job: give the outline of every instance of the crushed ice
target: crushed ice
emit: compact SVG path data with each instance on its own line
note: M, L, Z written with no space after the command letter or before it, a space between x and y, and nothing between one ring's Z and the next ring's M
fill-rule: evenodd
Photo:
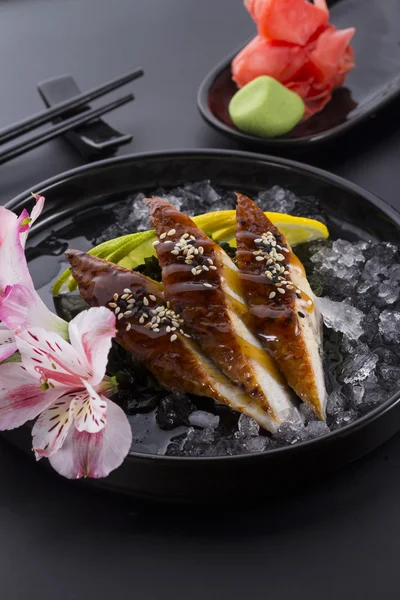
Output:
M330 328L340 332L347 336L349 339L356 340L360 338L364 331L361 325L361 322L364 316L363 312L346 302L337 302L333 301L328 298L318 298L318 307L322 316L325 325Z

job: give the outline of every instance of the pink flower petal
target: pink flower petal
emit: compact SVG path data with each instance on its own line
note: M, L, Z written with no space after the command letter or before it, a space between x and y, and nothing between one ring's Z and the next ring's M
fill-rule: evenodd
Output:
M105 374L109 352L111 348L112 339L115 335L116 331L116 319L114 314L108 309L104 307L92 308L77 315L69 324L69 337L72 345L80 355L82 363L86 364L88 372L91 373L90 383L94 386L98 385L102 380Z
M32 377L39 378L54 384L79 390L84 388L84 384L82 380L88 377L87 371L78 354L73 347L56 333L44 329L39 327L31 327L16 336L17 345L20 352L23 365Z
M0 323L0 363L2 362L14 354L17 350L17 346L15 341L15 337L12 331L5 326L4 324Z
M34 223L40 215L43 209L45 201L45 197L34 194L32 194L35 199L35 205L31 212L30 217L25 208L23 212L27 215L24 214L24 218L30 218L30 222L25 231L21 233L20 238L21 243L22 247L25 247L26 242L29 232L29 231ZM20 220L22 216L21 214Z
M69 396L65 396L60 398L39 416L32 430L33 447L37 460L43 457L49 457L60 449L64 442L72 422L72 411L70 410L71 400Z
M97 393L87 382L83 382L85 385L85 390L69 394L69 397L73 399L71 403L71 412L73 413L75 426L78 431L85 431L92 434L97 433L105 427L106 423L107 402L105 398Z
M20 239L20 224L16 215L3 207L0 207L0 292L8 286L19 283L23 283L33 289L33 285Z
M65 337L67 336L67 323L49 310L45 305L35 290L31 281L32 286L27 286L20 284L6 286L3 294L0 298L0 319L8 328L17 333L32 326L44 328L53 331L57 331ZM2 256L2 252L0 248L0 257Z
M7 363L0 366L0 430L4 430L16 428L35 418L44 410L54 402L55 402L62 392L59 390L51 388L44 390L40 387L40 383L32 379L31 375L27 372L21 363Z
M120 407L108 399L107 404L107 426L96 434L81 432L71 427L63 447L49 458L50 463L57 472L70 479L74 479L82 477L91 477L95 478L106 477L113 470L120 466L129 451L132 441L132 434L128 419Z

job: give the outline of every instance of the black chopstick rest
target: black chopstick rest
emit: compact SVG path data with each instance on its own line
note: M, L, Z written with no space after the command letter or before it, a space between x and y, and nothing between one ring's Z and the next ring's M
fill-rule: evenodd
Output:
M82 125L72 131L65 134L65 138L71 143L85 159L96 158L113 155L121 145L129 143L132 139L132 134L123 134L114 129L100 118L90 123ZM81 92L72 76L61 76L56 78L43 82L38 85L38 90L47 107L50 107L80 94ZM70 111L61 118L59 117L53 121L56 123L82 113L89 109L90 105L86 105L80 108Z

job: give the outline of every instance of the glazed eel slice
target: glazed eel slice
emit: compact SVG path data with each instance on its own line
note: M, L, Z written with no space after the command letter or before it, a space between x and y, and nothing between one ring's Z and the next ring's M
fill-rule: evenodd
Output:
M200 230L190 218L179 211L165 200L158 197L144 201L149 206L151 219L157 235L156 248L162 269L162 278L165 288L165 297L176 310L181 310L187 329L205 353L234 384L238 386L269 414L270 420L268 429L273 432L294 410L291 398L292 394L271 357L263 349L260 343L250 330L248 324L249 312L244 299L237 267L223 250Z
M140 274L79 251L69 250L66 255L71 267L72 274L78 285L80 293L89 306L106 306L117 315L117 341L143 363L166 389L210 397L228 406L253 418L264 428L268 428L270 424L270 415L250 397L230 382L201 351L195 342L184 332L185 328L181 314L172 310L164 298L164 286Z
M255 321L256 331L265 348L269 350L289 384L300 398L311 406L321 419L325 419L326 394L321 354L321 323L314 301L314 297L303 266L293 252L285 237L271 222L254 202L245 196L238 194L237 209L237 257L240 273L248 304Z

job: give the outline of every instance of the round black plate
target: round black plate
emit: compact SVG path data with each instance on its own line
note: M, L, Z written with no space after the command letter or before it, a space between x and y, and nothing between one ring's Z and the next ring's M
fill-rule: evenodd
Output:
M96 210L91 210L93 206L105 206L129 193L140 190L153 190L159 186L172 187L190 181L209 179L216 185L240 191L256 192L276 184L290 189L299 196L316 195L329 215L331 230L340 231L352 240L365 236L383 240L399 240L400 215L376 196L340 178L318 169L290 161L253 154L235 152L203 150L199 151L181 151L136 155L103 161L65 173L38 185L34 191L46 197L45 213L30 237L30 243L33 247L62 220L68 219L70 215L90 215L90 219L96 219ZM157 500L204 502L229 502L243 498L259 498L349 463L380 445L400 429L400 392L377 409L353 424L320 439L264 453L241 456L210 458L191 458L169 457L136 453L127 457L123 465L104 480L87 480L86 484ZM4 433L10 440L31 454L30 433L28 427ZM19 211L31 197L27 191L9 203L7 207Z

